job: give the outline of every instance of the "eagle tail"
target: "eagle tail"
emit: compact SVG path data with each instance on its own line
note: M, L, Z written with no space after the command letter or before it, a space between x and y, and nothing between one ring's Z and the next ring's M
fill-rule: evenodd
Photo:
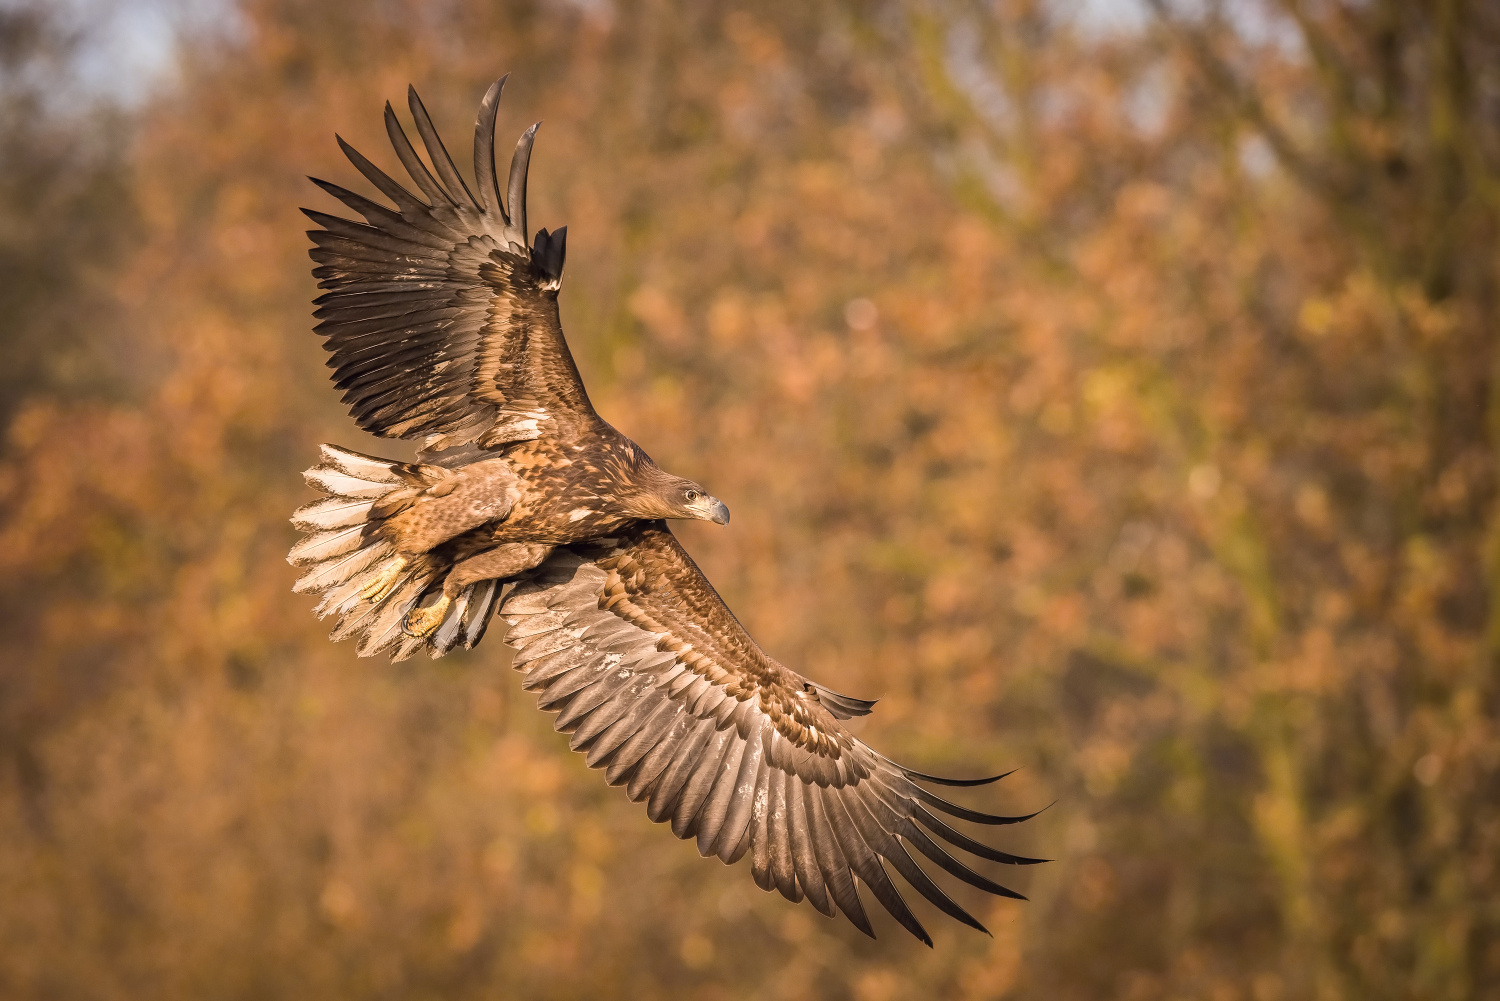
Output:
M470 585L454 600L440 625L423 638L410 635L403 629L409 611L434 599L450 566L427 553L416 557L399 553L388 539L368 529L381 518L380 502L390 494L410 488L409 464L383 459L325 444L321 448L321 462L304 473L306 481L326 496L298 509L290 520L305 536L288 553L288 563L307 569L293 587L294 592L319 594L323 598L314 611L320 617L339 616L330 639L356 638L358 656L371 656L388 650L393 661L404 660L425 647L433 659L457 647L472 648L481 639L500 593L500 584L489 580Z

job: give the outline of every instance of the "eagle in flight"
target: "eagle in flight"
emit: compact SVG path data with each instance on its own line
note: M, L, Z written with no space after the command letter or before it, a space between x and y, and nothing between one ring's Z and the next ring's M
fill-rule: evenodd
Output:
M458 171L414 89L408 93L410 111L428 159L424 163L388 103L384 120L390 140L417 192L395 181L340 138L342 152L393 208L321 179L313 182L363 218L363 223L310 209L318 325L338 387L358 426L374 435L417 442L415 461L393 461L325 444L306 481L326 496L295 511L292 523L305 534L288 559L305 570L294 590L321 595L319 617L337 616L331 639L355 638L360 656L387 652L398 661L424 649L432 657L478 644L492 616L503 620L517 670L576 750L679 838L695 838L699 853L733 863L749 855L755 883L875 934L856 890L856 876L903 927L930 946L932 941L892 881L887 865L941 911L983 930L913 859L910 848L950 875L994 895L1025 899L949 854L948 847L1006 865L1039 862L997 850L955 829L939 815L992 826L1029 819L985 814L948 802L926 785L973 786L996 779L946 780L899 766L854 737L843 721L869 713L874 703L838 694L775 661L756 644L669 530L670 518L728 523L729 510L698 483L669 473L594 411L567 346L557 313L567 228L527 235L527 167L538 124L520 136L502 200L493 139L504 77L485 94L476 122L472 188Z

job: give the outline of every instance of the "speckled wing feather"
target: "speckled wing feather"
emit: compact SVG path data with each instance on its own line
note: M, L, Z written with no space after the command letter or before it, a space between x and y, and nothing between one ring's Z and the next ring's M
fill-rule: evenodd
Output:
M519 651L514 663L544 709L559 713L555 728L571 734L571 746L637 802L645 801L652 821L669 823L678 838L695 838L700 853L732 863L749 854L756 885L798 902L805 897L826 916L838 910L866 934L874 935L855 888L856 876L906 929L930 946L930 938L887 873L887 865L940 910L982 931L981 924L947 895L911 857L910 847L955 877L996 895L1020 897L949 854L944 845L993 861L1020 865L1037 861L998 851L951 828L938 813L982 824L1010 824L1028 818L990 816L949 803L920 784L977 785L994 779L963 782L933 778L896 765L847 732L839 720L868 711L870 704L831 693L775 662L759 649L664 524L656 521L615 539L560 550L505 598L498 614L511 625L507 641Z
M476 185L472 193L446 151L414 89L408 92L410 110L433 169L424 164L387 103L384 116L391 143L421 196L406 189L339 138L340 146L358 170L396 206L393 210L327 181L312 180L365 219L362 223L307 209L302 210L322 228L310 231L315 276L326 293L314 301L335 381L360 428L384 437L420 439L428 451L476 444L482 448L549 435L568 440L596 419L563 336L557 306L565 248L565 227L551 234L542 229L528 248L525 210L527 166L537 125L520 138L511 166L506 202L502 202L495 162L493 134L503 78L486 93L477 121L474 154Z

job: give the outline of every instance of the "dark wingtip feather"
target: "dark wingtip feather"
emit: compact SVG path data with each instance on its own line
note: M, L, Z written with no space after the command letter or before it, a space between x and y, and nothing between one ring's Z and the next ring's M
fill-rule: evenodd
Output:
M341 150L359 172L394 203L400 211L421 211L428 207L382 170L376 166L339 135L335 134L336 141Z
M860 921L845 911L845 917L849 921L861 932L873 940L878 939L873 927L869 922L867 916L861 911L859 915Z
M473 157L477 196L483 209L504 218L505 212L498 183L494 144L495 126L503 90L510 74L506 73L489 86L483 98L476 118Z
M338 184L314 176L308 175L308 179L322 190L356 211L373 204L363 197L352 192Z
M408 107L427 152L428 157L451 198L458 207L481 210L446 149L425 107L413 85L408 86Z
M975 787L994 783L1015 773L1016 769L988 777L972 779L956 779L926 774L912 769L901 767L902 772L909 778L950 787Z
M513 156L508 179L506 207L511 226L519 235L518 243L523 246L528 245L526 198L529 161L537 131L542 123L538 121L526 130L518 140Z
M1004 864L1021 865L1037 864L1049 860L1032 859L1007 853L974 839L950 826L924 807L918 806L911 816L913 820L931 830L949 844L982 858ZM924 837L913 828L902 832L904 836L921 846ZM942 860L928 853L931 858L943 865ZM954 870L950 870L963 878L968 878ZM990 892L1000 892L992 888Z
M387 100L384 109L383 118L388 138L407 172L433 205L441 203L456 204L454 195L443 188L433 176L416 152L400 123L392 104Z
M1039 810L1027 815L1015 816L992 815L962 807L943 799L923 788L914 784L910 788L920 801L942 812L960 819L989 826L998 826L1022 823L1031 819L1043 812Z

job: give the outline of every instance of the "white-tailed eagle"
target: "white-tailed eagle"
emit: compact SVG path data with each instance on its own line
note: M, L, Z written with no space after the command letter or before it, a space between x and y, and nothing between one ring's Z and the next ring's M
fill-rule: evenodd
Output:
M485 94L476 125L472 188L452 162L414 89L408 104L428 160L424 163L387 103L385 121L390 140L417 192L398 183L341 140L342 150L391 208L323 180L314 182L364 219L355 221L312 210L318 325L343 399L360 428L382 437L412 440L420 448L414 461L390 461L327 445L306 479L327 496L296 511L292 522L306 534L288 558L306 570L294 589L320 594L319 616L338 616L332 639L356 638L360 656L386 652L398 660L424 649L433 657L478 643L492 617L503 620L523 682L590 765L706 855L731 863L749 855L756 884L873 932L856 890L857 878L912 935L932 943L887 872L887 865L941 911L982 929L915 861L911 851L964 882L996 895L1021 898L950 854L950 847L992 862L1023 865L1036 861L999 851L952 828L941 815L990 826L1028 819L984 814L947 802L926 785L970 786L995 780L943 780L893 764L850 733L843 721L869 712L873 703L837 694L773 660L753 641L670 531L666 519L691 518L727 524L728 510L697 483L667 473L593 411L557 317L567 231L528 233L525 208L528 162L537 125L523 133L512 159L503 202L493 142L502 78Z

